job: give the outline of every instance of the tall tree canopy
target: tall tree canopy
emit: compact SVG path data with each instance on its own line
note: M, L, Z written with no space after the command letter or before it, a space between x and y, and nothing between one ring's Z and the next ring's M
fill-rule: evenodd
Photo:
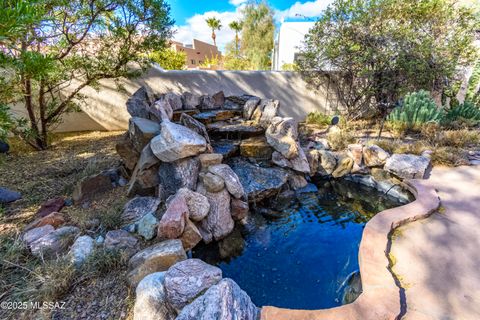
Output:
M244 56L250 63L253 70L266 70L271 68L271 55L274 44L274 34L273 11L265 1L258 3L252 2L247 4L243 10L243 25L242 32L241 51Z
M215 32L216 30L220 30L222 28L221 21L218 19L214 17L210 17L212 18L208 18L205 20L207 24L212 31L212 32L211 36L215 46L216 46L216 36Z
M34 148L43 149L48 148L48 133L52 126L58 122L62 114L76 108L77 104L82 98L80 91L87 86L97 87L101 79L137 76L151 64L147 54L153 50L161 50L165 45L165 40L171 36L170 29L173 23L169 16L169 6L162 0L5 0L0 7L0 67L3 71L0 75L0 104L22 103L27 110L28 118L20 120L13 130Z
M406 92L423 89L433 92L441 92L455 80L458 68L472 62L477 54L473 43L476 29L478 29L478 20L470 9L456 5L454 0L335 0L322 15L305 39L304 59L300 61L300 66L308 81L316 85L332 84L337 90L337 95L341 102L347 109L347 116L351 118L361 117L373 108L383 116Z

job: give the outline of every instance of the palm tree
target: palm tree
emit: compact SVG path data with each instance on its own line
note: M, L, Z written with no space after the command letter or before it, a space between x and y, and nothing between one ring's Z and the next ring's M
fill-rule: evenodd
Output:
M220 30L222 26L220 20L214 17L210 18L207 18L206 21L207 25L212 29L212 36L211 34L215 47L216 45L216 37L215 30Z
M238 57L239 51L239 37L238 35L241 30L242 30L243 24L243 23L238 21L234 21L230 23L229 26L234 32L235 30L235 46L236 54Z

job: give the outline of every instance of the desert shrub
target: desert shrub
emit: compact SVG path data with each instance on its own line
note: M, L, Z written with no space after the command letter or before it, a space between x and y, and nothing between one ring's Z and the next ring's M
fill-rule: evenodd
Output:
M480 144L480 133L477 131L464 129L462 130L447 130L442 132L439 136L437 143L440 146L464 148L470 145Z
M102 275L106 274L115 270L120 269L126 265L128 261L128 257L125 253L120 251L108 250L102 247L103 248L96 248L93 252L87 259L82 268L81 272L85 274Z
M433 165L457 166L464 165L469 165L468 155L466 151L453 147L438 147L433 150L431 157Z
M377 145L386 151L392 154L397 153L404 153L420 155L424 151L430 149L431 147L430 145L422 141L417 141L405 142L399 139L383 139L381 140L372 140L371 143Z
M348 145L354 143L355 139L354 135L350 132L346 130L336 130L329 133L328 132L327 138L333 150L342 150L346 149Z
M443 123L448 126L456 127L461 126L472 126L476 125L480 123L480 108L470 102L467 101L464 103L454 107L447 111Z
M436 145L441 137L442 136L442 132L441 127L439 124L435 122L431 122L426 124L421 127L421 137L427 142L432 145Z
M417 92L411 93L406 95L403 104L399 107L395 108L388 116L388 121L394 123L400 123L405 125L407 130L414 130L419 129L420 126L426 123L433 122L441 122L444 118L444 114L443 110L439 109L428 92L422 90Z
M324 126L325 125L330 125L331 123L332 117L330 116L317 111L315 112L311 112L307 115L306 119L306 123L309 124L315 124Z

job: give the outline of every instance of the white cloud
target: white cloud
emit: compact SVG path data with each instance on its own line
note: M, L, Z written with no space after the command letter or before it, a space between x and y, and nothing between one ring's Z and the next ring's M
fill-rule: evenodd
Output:
M282 11L277 11L275 15L276 20L281 21L287 18L296 18L304 16L305 17L317 17L326 9L329 4L333 2L333 0L316 0L314 1L309 1L302 3L298 1L288 8Z
M238 6L247 2L249 0L229 0L229 3L235 6Z
M240 7L239 7L234 11L229 11L223 12L211 11L200 14L196 14L187 20L186 25L176 26L176 32L174 35L174 40L184 43L192 43L193 38L209 43L213 43L211 36L212 31L208 26L205 21L207 18L214 17L220 20L222 27L220 31L215 31L216 35L217 46L222 50L226 44L234 39L235 34L228 26L228 24L241 18Z

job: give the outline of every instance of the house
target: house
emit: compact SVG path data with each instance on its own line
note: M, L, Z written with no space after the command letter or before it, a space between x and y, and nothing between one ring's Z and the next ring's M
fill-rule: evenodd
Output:
M216 57L221 58L221 53L216 46L210 44L193 38L193 44L183 44L179 42L172 40L171 39L170 44L171 48L175 51L186 52L186 63L187 69L211 69L199 66L207 60L205 59L211 59Z
M301 57L299 53L306 34L314 26L315 22L283 22L281 25L275 41L273 56L272 70L283 70L282 66L286 64L288 65L294 63Z

